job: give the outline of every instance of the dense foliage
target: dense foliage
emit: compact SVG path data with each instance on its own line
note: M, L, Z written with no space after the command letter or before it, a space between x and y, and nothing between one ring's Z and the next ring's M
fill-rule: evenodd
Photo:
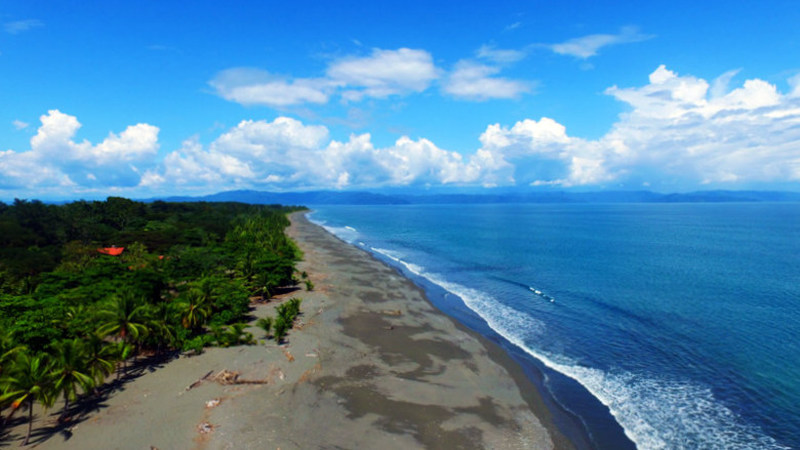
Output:
M243 330L251 296L267 300L279 287L296 284L294 267L301 254L284 232L289 223L285 214L298 208L221 203L142 203L112 196L105 201L82 201L61 205L50 205L35 201L16 200L10 205L0 203L0 394L0 429L6 408L11 416L19 407L37 402L50 406L57 396L64 399L64 416L79 393L95 390L125 360L142 352L156 353L177 349L201 350L206 344L233 345L253 341ZM114 257L97 250L117 246L126 249Z

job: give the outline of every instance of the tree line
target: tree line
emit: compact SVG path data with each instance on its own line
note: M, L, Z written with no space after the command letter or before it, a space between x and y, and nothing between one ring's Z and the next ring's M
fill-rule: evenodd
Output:
M29 427L24 443L29 443L33 403L49 407L60 397L64 403L60 421L68 419L71 404L82 394L96 395L111 374L123 375L130 359L142 354L162 354L179 350L202 351L203 346L245 341L244 327L251 298L268 299L281 287L297 284L295 265L302 254L284 232L289 223L286 214L302 208L231 203L143 203L112 196L105 201L80 201L62 205L45 204L38 201L15 200L11 205L0 202L0 430L23 407L28 407ZM116 257L97 251L115 246L125 249Z

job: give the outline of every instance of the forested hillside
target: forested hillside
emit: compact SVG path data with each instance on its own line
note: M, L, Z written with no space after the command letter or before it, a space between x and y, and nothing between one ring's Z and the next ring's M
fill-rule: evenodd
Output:
M222 203L142 203L112 196L105 201L81 201L63 205L17 200L11 205L0 203L0 393L0 422L22 404L38 402L48 405L61 396L67 404L76 398L78 392L88 392L103 382L119 363L141 352L155 353L175 349L199 349L216 341L237 342L243 329L236 324L244 320L252 297L267 299L280 287L296 284L294 267L301 254L284 232L289 223L286 214L299 208Z

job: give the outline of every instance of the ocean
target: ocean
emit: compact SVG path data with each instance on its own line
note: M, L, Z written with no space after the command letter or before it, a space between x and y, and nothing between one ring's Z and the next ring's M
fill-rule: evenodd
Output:
M347 242L360 247L393 266L422 286L438 309L503 346L521 364L543 394L557 424L579 447L660 449L699 448L800 448L800 203L691 203L683 204L555 204L316 206L308 217Z

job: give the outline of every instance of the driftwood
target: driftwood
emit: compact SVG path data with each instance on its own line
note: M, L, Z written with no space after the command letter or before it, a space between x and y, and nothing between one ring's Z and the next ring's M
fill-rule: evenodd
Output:
M202 377L197 380L188 386L187 386L185 390L188 391L198 386L204 381L208 379L213 372L213 370L211 370Z

